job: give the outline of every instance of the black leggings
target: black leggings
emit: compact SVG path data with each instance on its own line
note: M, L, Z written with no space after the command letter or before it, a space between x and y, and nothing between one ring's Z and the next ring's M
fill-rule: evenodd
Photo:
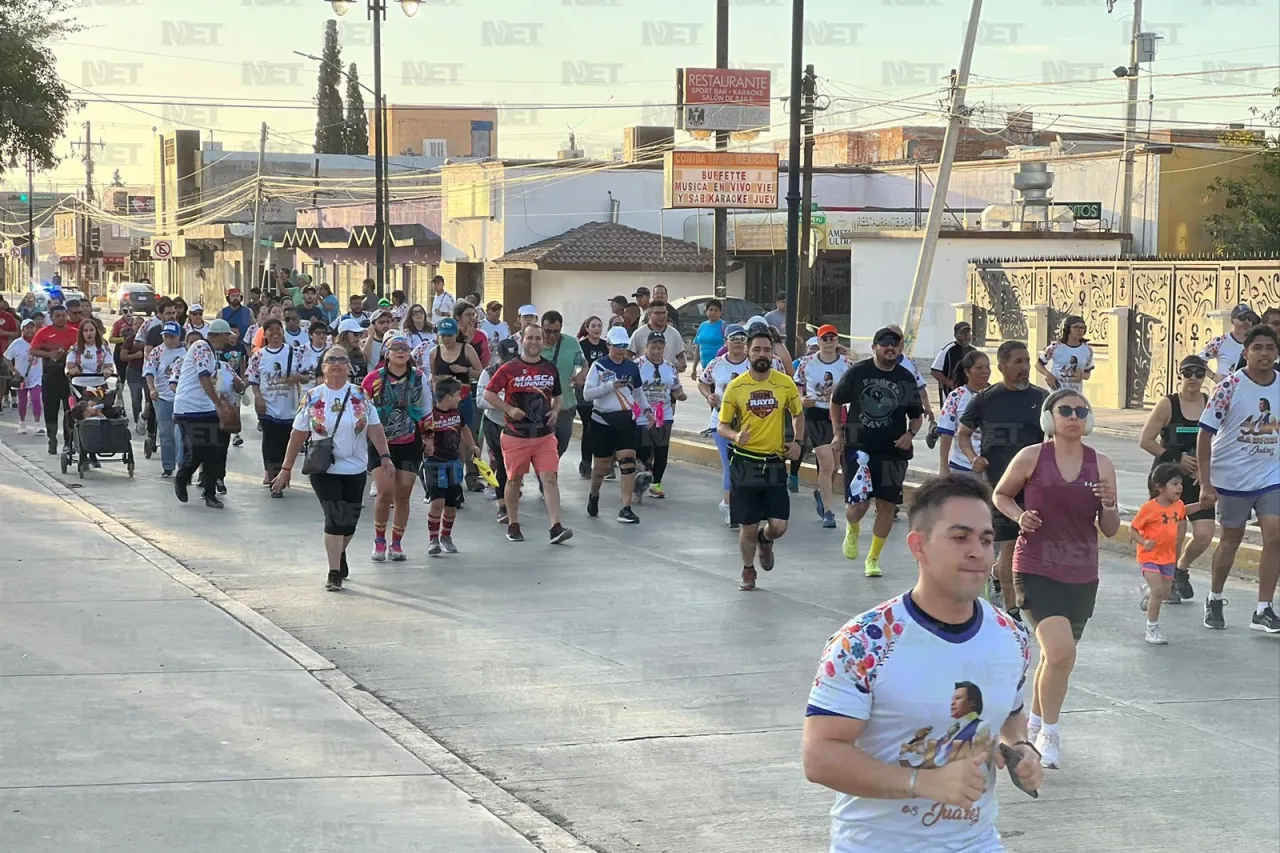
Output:
M496 492L499 503L505 503L505 489L507 481L507 474L501 446L501 438L503 427L485 416L482 427L484 438L484 442L489 452L490 463L497 480Z
M69 396L70 392L70 383L61 366L52 369L46 361L41 394L47 435L50 441L56 441L59 411L63 413L63 444L69 446L71 433Z
M282 469L288 445L292 431L292 424L275 422L264 418L258 419L262 432L262 457L265 471L272 479Z
M577 412L582 424L581 431L581 463L589 468L593 464L591 438L591 432L593 425L591 416L593 409L593 403L582 403L577 406Z
M205 498L215 498L217 484L225 477L227 456L231 434L221 429L218 416L213 414L177 420L182 435L184 456L182 464L175 474L175 479L189 485L198 469L202 470L201 486Z
M322 507L324 516L324 533L339 536L354 536L361 516L364 493L368 475L362 472L358 474L344 475L327 473L311 474L310 481L314 492Z
M661 430L651 431L645 427L640 428L641 435L636 452L637 459L649 469L655 484L661 484L669 459L669 448L672 426L669 422Z
M136 377L126 374L126 381L129 390L131 403L132 419L136 422L140 420L143 408L143 401L146 390L145 380L140 374Z

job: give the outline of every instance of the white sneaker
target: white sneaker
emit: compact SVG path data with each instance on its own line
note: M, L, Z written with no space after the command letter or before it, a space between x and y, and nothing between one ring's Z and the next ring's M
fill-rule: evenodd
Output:
M18 428L17 432L24 435L28 433L28 427L24 422L20 422Z
M1034 745L1036 742L1041 731L1042 723L1036 723L1028 715L1027 734L1027 740Z
M139 436L143 436L146 432L146 428L144 424L140 422L135 422L134 429L135 427L135 433Z
M497 500L497 495L496 488L492 487L486 486L484 491L484 495L487 500Z
M376 481L371 485L369 494L372 498L377 496L377 490Z
M1041 730L1034 747L1041 753L1041 766L1049 769L1061 769L1062 765L1060 754L1060 734L1056 732L1049 732Z
M36 425L33 430L33 434L38 435L45 435L45 428L41 425Z
M1146 625L1145 640L1148 644L1159 645L1164 645L1168 643L1167 639L1160 628L1159 624Z

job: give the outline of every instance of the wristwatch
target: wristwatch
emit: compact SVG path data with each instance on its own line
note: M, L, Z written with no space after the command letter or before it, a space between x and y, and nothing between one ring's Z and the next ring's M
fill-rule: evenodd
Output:
M383 453L381 454L380 455L380 460L389 460L393 457L388 453Z

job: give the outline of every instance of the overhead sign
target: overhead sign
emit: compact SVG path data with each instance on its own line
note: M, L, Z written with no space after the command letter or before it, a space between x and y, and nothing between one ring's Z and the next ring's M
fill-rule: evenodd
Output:
M664 154L664 193L665 207L670 209L689 208L762 209L776 210L778 206L779 158L778 153L746 153L722 151L675 151Z
M1059 207L1066 207L1070 209L1076 221L1100 221L1102 218L1102 202L1075 203L1065 202L1054 202L1052 206Z
M681 69L677 82L677 119L681 128L685 130L732 131L757 130L771 125L771 72L766 70L720 69Z
M172 244L167 240L153 240L151 247L151 254L153 258L164 260L172 257Z

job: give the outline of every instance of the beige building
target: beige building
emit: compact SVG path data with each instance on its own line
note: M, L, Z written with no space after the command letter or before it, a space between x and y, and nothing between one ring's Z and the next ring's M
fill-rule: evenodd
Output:
M391 155L414 155L432 157L498 157L497 122L497 110L490 108L458 108L417 105L389 105L387 109L388 119L388 142ZM370 154L374 154L376 142L373 131L375 125L374 114L370 109L368 119L370 134Z

